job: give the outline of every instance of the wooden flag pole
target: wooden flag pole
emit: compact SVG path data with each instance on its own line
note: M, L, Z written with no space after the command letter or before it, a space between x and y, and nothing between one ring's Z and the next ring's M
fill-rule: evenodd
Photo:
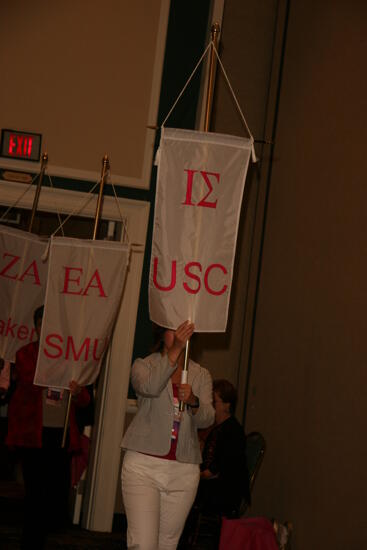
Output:
M37 185L33 202L30 222L28 228L28 232L32 232L34 222L39 200L42 184L44 173L47 165L48 159L48 155L45 151L42 156L41 163L41 167L37 182Z
M109 160L107 155L105 154L102 160L102 167L98 198L97 201L93 234L92 240L96 240L97 235L100 221L103 201L103 196L105 181L108 173L109 167ZM70 411L72 396L70 390L69 393L67 407L65 418L63 434L61 447L64 448L66 443L67 430L69 423Z
M216 57L214 49L218 49L218 45L220 29L220 25L216 23L211 26L211 38L212 36L209 63L209 75L207 93L204 126L204 131L208 133L209 129L212 106L214 91L216 64ZM181 383L187 383L188 369L189 357L190 343L188 339L185 348L185 356L183 369ZM181 400L179 403L179 411L182 412L185 407L185 403Z

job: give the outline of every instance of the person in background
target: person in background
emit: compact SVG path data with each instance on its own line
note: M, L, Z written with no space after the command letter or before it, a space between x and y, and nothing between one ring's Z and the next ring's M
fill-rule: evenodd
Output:
M214 410L212 404L212 381L209 372L190 359L188 366L188 383L181 383L185 354L185 345L194 332L194 325L187 320L174 331L156 326L156 341L155 352L143 359L137 359L132 366L131 381L138 398L138 410L122 441L122 447L126 450L122 470L122 491L128 526L127 535L127 548L143 550L174 550L177 546L187 516L195 497L199 481L201 456L197 433L197 428L205 428L214 422ZM179 401L185 404L184 410L180 412Z
M25 492L24 517L21 544L21 549L43 549L48 531L65 527L68 521L68 505L70 485L70 452L79 450L81 434L77 426L76 412L79 407L87 407L90 402L90 394L86 388L78 385L73 379L70 383L71 402L68 434L66 448L61 447L68 397L68 392L34 385L33 381L37 362L39 343L38 339L18 349L12 375L14 390L9 400L8 411L8 431L5 444L16 451L21 463ZM34 311L34 325L39 339L43 314L43 305Z
M10 376L11 364L9 361L5 361L2 359L0 359L0 399L3 399L6 395L9 389L10 385Z
M203 450L203 461L201 465L201 478L197 500L200 508L209 513L213 513L228 517L236 517L243 498L250 505L249 478L246 461L246 438L243 428L234 416L237 398L237 393L235 388L228 380L220 379L213 382L213 399L215 411L215 423L206 439Z

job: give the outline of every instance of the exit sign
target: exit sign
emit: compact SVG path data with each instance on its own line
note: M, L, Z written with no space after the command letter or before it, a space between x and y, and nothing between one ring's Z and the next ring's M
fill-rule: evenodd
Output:
M41 145L42 135L34 133L15 131L17 130L2 129L1 136L1 142L0 155L3 157L31 161L39 161L40 159Z

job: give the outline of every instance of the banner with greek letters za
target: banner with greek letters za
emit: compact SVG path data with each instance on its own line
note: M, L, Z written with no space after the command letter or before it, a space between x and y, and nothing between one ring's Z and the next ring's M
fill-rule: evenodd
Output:
M33 321L33 314L36 308L43 304L45 295L47 271L47 263L41 259L47 247L47 241L35 235L21 230L0 225L0 358L14 363L17 350L37 338Z
M51 241L44 316L41 329L39 353L34 383L38 385L60 388L68 388L72 379L83 385L93 383L97 378L103 357L110 340L115 319L121 302L129 254L129 246L120 243L108 241L95 241L58 237L54 237Z
M157 158L158 170L149 287L149 304L151 320L160 325L174 329L187 318L193 321L197 332L224 332L226 328L239 219L245 181L253 140L220 134L163 128Z

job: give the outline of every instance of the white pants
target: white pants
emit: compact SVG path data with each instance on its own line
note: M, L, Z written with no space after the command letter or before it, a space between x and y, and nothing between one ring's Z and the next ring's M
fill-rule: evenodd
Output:
M199 482L199 464L190 464L153 457L132 451L127 451L124 458L122 470L122 493L128 526L127 533L127 545L130 550L175 550L185 524L186 519L194 500Z

